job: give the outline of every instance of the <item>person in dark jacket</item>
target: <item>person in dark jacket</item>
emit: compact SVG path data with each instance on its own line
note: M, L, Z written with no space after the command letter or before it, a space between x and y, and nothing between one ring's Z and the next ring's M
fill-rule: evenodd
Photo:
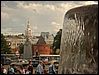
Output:
M29 64L28 69L30 72L30 74L33 74L33 70L32 61L29 61Z
M49 67L49 74L56 74L56 71L54 62L51 62L51 63Z

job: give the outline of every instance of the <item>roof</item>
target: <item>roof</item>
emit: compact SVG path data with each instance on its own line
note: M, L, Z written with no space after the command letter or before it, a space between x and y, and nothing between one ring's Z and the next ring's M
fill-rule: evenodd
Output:
M46 43L43 37L41 36L40 35L38 42L37 40L37 44L46 44Z

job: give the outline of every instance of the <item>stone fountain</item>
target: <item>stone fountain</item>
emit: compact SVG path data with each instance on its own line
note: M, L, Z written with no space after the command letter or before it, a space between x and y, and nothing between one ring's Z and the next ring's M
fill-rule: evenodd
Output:
M98 5L86 5L88 6L83 6L75 8L74 8L70 10L65 14L63 26L61 42L61 51L60 53L61 57L59 65L58 73L61 74L97 74L98 70Z

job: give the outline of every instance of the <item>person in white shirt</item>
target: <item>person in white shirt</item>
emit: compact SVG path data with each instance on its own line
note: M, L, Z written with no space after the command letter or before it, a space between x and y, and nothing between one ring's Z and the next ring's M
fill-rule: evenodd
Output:
M30 71L27 69L25 74L30 74Z
M44 62L40 61L36 69L36 73L39 74L44 74L43 63Z
M5 66L1 64L1 74L7 74L7 70L3 67Z
M15 72L14 65L10 65L10 67L8 69L8 74L15 74Z
M3 72L5 74L7 74L7 71L4 67Z

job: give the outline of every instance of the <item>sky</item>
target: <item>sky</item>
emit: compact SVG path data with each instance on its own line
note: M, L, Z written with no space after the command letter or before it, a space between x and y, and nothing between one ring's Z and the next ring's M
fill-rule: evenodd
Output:
M68 10L69 10L76 7L87 5L94 4L98 4L98 1L1 1L1 33L6 34L17 34L21 33L25 34L25 32L27 24L28 19L29 19L32 31L32 35L40 35L41 32L50 32L50 34L55 34L60 30L58 29L62 29L63 26L64 16Z

